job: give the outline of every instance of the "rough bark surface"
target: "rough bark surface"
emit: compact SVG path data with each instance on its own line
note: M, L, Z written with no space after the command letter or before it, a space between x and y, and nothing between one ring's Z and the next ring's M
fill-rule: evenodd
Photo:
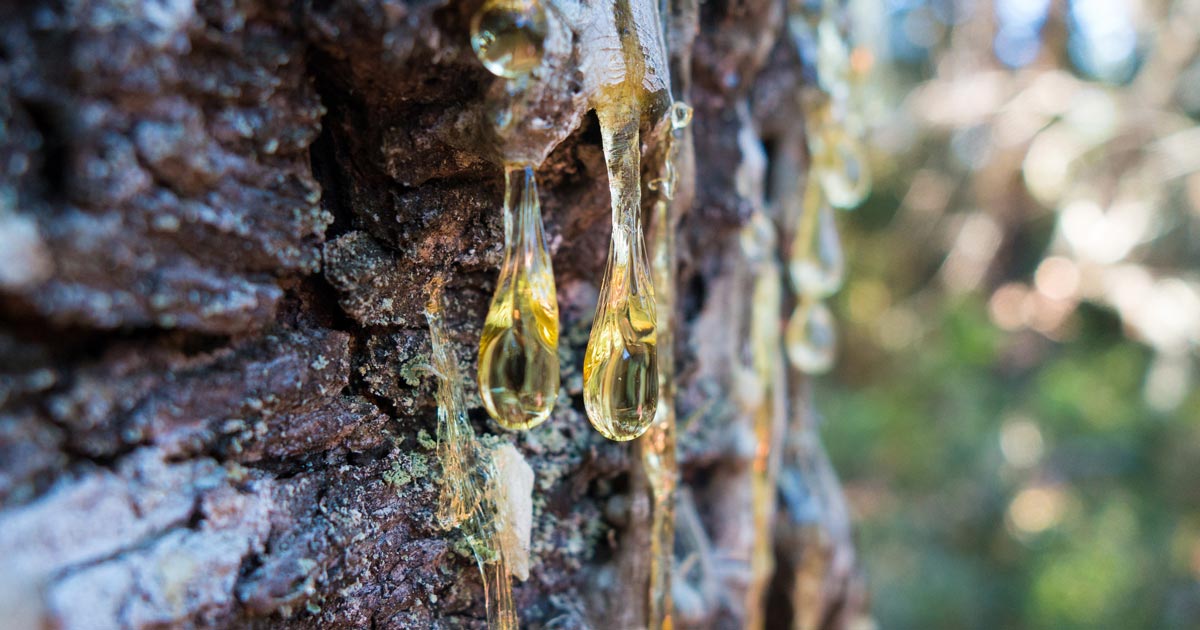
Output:
M488 96L497 86L469 49L467 24L477 0L347 1L222 0L0 2L0 614L0 627L115 628L119 627L476 628L485 626L479 577L464 540L435 526L435 419L423 307L430 278L445 276L462 372L473 380L475 346L501 257L501 174L488 125ZM683 484L698 525L680 535L706 537L704 584L678 584L680 627L736 627L743 615L738 594L745 581L745 517L730 507L745 498L747 421L730 401L740 312L747 308L748 286L738 281L737 233L751 206L732 181L740 163L738 103L745 103L766 145L801 141L793 98L800 68L781 34L782 1L705 2L694 57L695 205L680 229L680 456ZM513 442L536 471L532 576L514 589L524 627L598 628L639 589L622 581L614 559L628 518L629 446L604 441L583 415L580 368L607 247L609 204L598 126L582 101L578 74L555 67L532 105L553 130L538 178L562 312L563 389L552 421L531 433L502 433L487 418L469 384L475 430ZM804 536L831 508L804 499L814 476L794 464L804 444L789 449L780 508L777 591L786 592L802 554L836 555L840 562L821 617L838 626L837 610L859 606L845 527L825 537ZM768 624L785 628L797 611L772 596ZM797 423L809 422L799 402L789 407Z

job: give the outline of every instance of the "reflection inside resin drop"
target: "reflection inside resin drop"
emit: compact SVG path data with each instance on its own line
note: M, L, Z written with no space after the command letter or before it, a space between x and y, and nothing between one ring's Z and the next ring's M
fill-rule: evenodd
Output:
M805 298L798 304L789 321L785 334L785 346L788 358L796 369L809 374L817 374L827 372L833 365L836 347L836 331L833 317L826 305L817 299Z

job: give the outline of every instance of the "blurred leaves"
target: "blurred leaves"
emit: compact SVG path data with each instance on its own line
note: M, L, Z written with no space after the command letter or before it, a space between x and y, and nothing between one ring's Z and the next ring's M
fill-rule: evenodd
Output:
M882 628L1195 628L1200 617L1200 393L1195 383L1200 321L1200 1L1068 0L1057 4L1035 0L853 0L853 16L884 15L885 20L860 19L856 41L885 63L863 95L877 185L871 199L843 219L850 283L833 304L843 328L838 369L817 390L828 421L822 432L855 510L878 622Z

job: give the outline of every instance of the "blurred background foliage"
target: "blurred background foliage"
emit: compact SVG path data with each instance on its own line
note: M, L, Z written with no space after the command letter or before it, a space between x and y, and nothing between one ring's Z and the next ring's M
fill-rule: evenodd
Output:
M878 625L889 630L945 628L1199 628L1200 620L1200 397L1195 383L1200 311L1200 0L854 0L850 6L858 57L875 61L865 103L876 189L861 209L839 215L850 267L849 282L834 304L841 326L838 368L819 382L817 400L826 417L822 433L850 498Z

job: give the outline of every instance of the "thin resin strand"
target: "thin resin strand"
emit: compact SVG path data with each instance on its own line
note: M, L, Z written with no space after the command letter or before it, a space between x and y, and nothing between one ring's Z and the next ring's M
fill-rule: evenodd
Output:
M517 630L518 618L512 598L509 560L501 542L501 535L506 527L498 506L505 502L505 489L498 481L492 458L479 444L467 418L463 401L462 380L448 342L441 301L442 290L439 284L433 290L426 308L426 317L430 327L432 368L438 379L436 398L438 405L438 454L442 469L437 515L439 524L445 528L461 527L478 565L483 582L489 629L494 630Z
M678 156L682 145L690 146L690 138L683 138L691 119L691 108L681 102L675 102L670 110L671 127L667 140L662 179L658 188L662 197L655 202L652 219L654 225L652 271L656 299L659 351L658 373L659 395L654 422L640 442L642 463L649 481L652 502L650 564L647 617L648 628L655 630L671 627L671 571L674 560L674 507L678 476L676 445L676 431L674 341L673 317L675 305L675 234L682 209L675 198Z
M766 590L774 570L773 525L776 506L776 482L781 454L782 420L775 405L778 389L781 385L779 349L780 345L779 322L782 306L783 277L776 259L776 238L774 225L760 211L756 211L744 229L743 242L754 241L753 250L759 254L753 262L754 282L752 291L749 339L752 370L759 392L752 414L756 448L750 473L754 541L751 553L750 582L746 596L746 629L760 630L765 623Z

